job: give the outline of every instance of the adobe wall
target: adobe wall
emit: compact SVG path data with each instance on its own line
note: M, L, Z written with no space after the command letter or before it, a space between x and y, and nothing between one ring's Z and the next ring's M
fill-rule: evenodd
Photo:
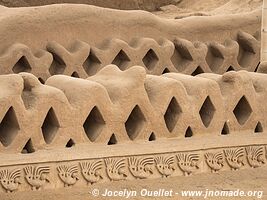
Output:
M25 73L0 76L1 89L0 98L1 109L0 140L1 163L0 167L1 191L11 192L25 190L48 189L73 186L84 186L88 183L118 180L126 180L187 175L199 173L217 172L221 170L237 170L245 168L256 168L266 163L266 150L267 138L266 133L267 119L266 114L267 106L263 103L267 95L265 84L267 75L243 71L237 72L228 72L222 75L204 73L195 77L176 73L169 73L161 76L147 75L142 67L135 67L122 71L114 65L109 65L95 75L85 79L76 78L60 75L56 75L49 78L43 86L33 74ZM26 177L31 175L39 177L36 182ZM160 168L161 164L168 165L165 170ZM136 171L135 166L141 168ZM9 180L8 184L3 180Z
M107 0L56 0L0 0L0 5L1 5L9 7L19 7L34 6L38 6L54 4L70 3L75 4L87 4L92 5L109 8L125 10L141 10L139 9L145 10L152 11L156 10L162 6L170 4L179 2L179 0Z
M0 7L0 101L0 192L11 192L61 188L66 187L84 187L88 184L101 182L177 176L260 167L266 163L266 147L267 141L266 130L267 122L265 101L267 94L266 85L267 75L256 73L259 60L260 43L259 39L260 15L258 11L246 14L169 20L159 18L149 13L140 11L119 11L83 5L53 5L43 7L15 9Z

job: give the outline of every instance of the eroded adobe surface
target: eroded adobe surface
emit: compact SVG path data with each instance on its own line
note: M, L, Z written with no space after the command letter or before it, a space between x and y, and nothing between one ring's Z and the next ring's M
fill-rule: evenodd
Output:
M133 39L128 43L119 39L113 39L105 41L101 46L91 46L87 43L77 40L73 42L71 46L65 47L55 41L48 42L45 50L40 49L35 53L27 46L19 43L14 44L5 50L0 57L0 62L1 66L0 73L4 74L24 72L31 72L40 79L45 80L52 75L61 74L77 77L86 78L95 74L102 68L109 64L115 64L122 70L127 69L134 65L143 66L148 74L159 75L170 72L177 72L185 74L194 75L206 72L207 73L211 72L215 73L222 74L228 71L236 71L240 70L257 71L260 57L260 42L254 37L247 33L239 31L236 40L226 40L223 44L213 41L204 43L200 42L193 42L180 38L176 38L173 42L166 39L162 39L158 41L148 38Z
M158 75L169 72L176 72L193 75L211 72L221 74L227 71L238 70L256 71L259 63L260 41L259 31L261 14L258 10L234 16L230 15L170 20L160 18L150 13L142 11L121 11L95 7L87 5L66 5L62 4L31 8L20 8L16 9L1 7L0 19L1 23L0 36L0 62L1 66L0 73L4 74L24 72L30 72L44 81L52 75L61 74L77 77L86 78L93 75L106 65L111 64L117 65L122 71L134 65L143 66L148 74Z
M76 186L83 186L87 183L93 184L99 182L165 177L187 175L198 173L217 172L221 170L237 170L250 167L255 168L262 166L266 161L266 105L261 103L266 99L267 92L265 86L267 75L243 71L237 72L233 71L220 75L206 73L196 76L190 76L177 73L168 73L161 76L147 75L142 67L135 67L122 71L116 65L111 65L104 68L95 75L85 79L70 77L62 75L55 75L51 77L43 84L32 74L24 73L0 76L1 88L0 100L1 106L0 141L1 160L0 173L1 180L13 180L12 184L1 182L3 191L7 192ZM27 177L36 174L37 182ZM161 168L162 164L167 166L166 170ZM46 155L53 153L52 157Z
M65 146L71 138L75 144L86 143L97 143L106 145L112 136L115 143L122 143L128 141L145 141L164 138L179 138L200 136L203 134L211 136L252 133L256 130L261 133L266 125L265 113L260 111L267 109L262 103L266 97L265 84L266 75L242 71L238 72L228 72L223 75L207 74L202 74L195 77L176 73L168 73L161 76L146 75L145 70L140 67L135 67L122 71L114 65L109 65L96 74L86 79L75 78L59 75L50 77L44 85L33 75L26 73L21 73L17 75L4 75L0 76L2 84L1 107L1 148L3 152L20 152L30 138L35 150L44 149L47 145L56 148Z
M267 75L253 72L258 70L260 42L259 32L261 15L259 11L232 16L218 16L170 20L162 19L144 11L120 11L94 7L86 5L53 5L44 7L12 9L0 6L0 106L0 192L11 192L62 188L67 187L80 187L101 182L142 179L152 179L221 171L260 167L266 163L267 140L266 133L267 120L266 115L267 106L263 103L267 94L266 85Z
M37 6L55 4L65 3L80 4L86 4L104 7L116 9L129 10L139 10L139 9L152 11L156 10L160 7L165 5L172 4L179 2L179 0L107 0L55 0L41 0L37 1L33 0L1 0L0 5L6 6L9 7L20 7L33 6Z

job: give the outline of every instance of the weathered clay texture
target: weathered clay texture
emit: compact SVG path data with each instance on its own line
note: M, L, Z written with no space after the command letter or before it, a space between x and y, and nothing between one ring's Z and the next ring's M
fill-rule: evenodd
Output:
M232 70L239 70L256 71L259 61L260 44L259 37L261 12L257 11L236 15L216 16L167 20L144 11L124 11L114 10L85 5L71 5L63 4L40 7L14 8L0 7L0 22L1 26L0 33L0 74L5 74L23 72L29 72L41 79L45 80L52 75L61 74L84 78L91 76L108 64L116 64L122 71L134 65L143 66L149 74L158 75L168 72L176 72L195 75L204 72L212 72L220 74Z
M170 72L177 72L191 75L195 75L206 72L207 73L212 72L220 74L233 70L239 70L256 71L260 58L260 42L248 33L239 32L236 40L226 40L224 44L220 44L217 42L202 43L197 41L193 43L185 39L177 38L172 42L168 40L164 39L157 41L150 38L133 39L129 44L119 39L113 39L105 42L99 47L93 47L86 43L81 41L74 42L70 47L66 48L56 42L48 42L45 50L40 50L35 54L26 46L22 44L15 44L10 47L0 56L1 74L17 73L22 72L30 72L42 80L45 80L52 75L61 74L77 77L85 78L93 75L106 65L111 64L117 65L122 71L134 65L143 66L148 74L159 75Z
M105 145L109 143L123 143L131 141L145 141L164 138L181 138L207 135L216 136L259 132L263 132L266 125L266 117L264 112L267 108L262 102L266 98L267 92L264 85L266 81L266 75L243 71L237 72L232 71L219 75L205 73L195 77L176 73L170 73L159 76L146 75L145 70L141 67L135 67L122 71L113 64L104 68L98 73L85 80L61 75L56 75L49 78L43 86L35 76L27 73L0 76L1 86L1 105L0 148L1 152L21 152L27 142L31 143L33 149L38 150L48 147L55 148L64 147L71 138L76 144L89 143L96 143Z

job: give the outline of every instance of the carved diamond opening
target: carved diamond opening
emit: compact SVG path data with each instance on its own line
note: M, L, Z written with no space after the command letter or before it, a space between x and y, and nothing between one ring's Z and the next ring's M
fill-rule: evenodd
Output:
M159 59L155 52L151 49L146 53L146 54L142 60L144 64L147 69L152 70L157 64L159 60Z
M105 122L102 116L102 115L97 107L95 106L91 111L85 121L83 125L85 132L90 141L94 142L101 132L105 125Z
M236 106L234 110L233 111L234 114L236 118L240 125L241 125L245 124L248 119L250 116L252 112L251 106L250 105L245 96L243 96L239 101Z
M41 128L42 128L42 131L44 139L47 144L50 144L54 138L60 126L57 118L53 108L50 108L45 118Z
M186 137L192 137L193 135L193 133L191 127L189 126L186 131L185 136Z
M115 134L112 134L112 135L109 140L108 143L108 145L113 145L117 144L117 140Z
M237 41L239 45L238 59L237 57L237 59L240 66L244 68L251 66L251 63L255 55L255 50L254 50L250 40L243 37L239 35Z
M228 135L230 133L229 128L226 122L225 121L223 128L221 132L221 135Z
M116 65L117 66L122 70L126 69L130 61L130 59L127 55L122 49L117 55L112 62L112 64Z
M222 65L224 58L222 54L222 52L220 52L220 50L213 46L209 46L208 49L207 56L206 54L206 59L207 63L212 71L215 71Z
M191 75L194 76L196 76L197 75L205 72L203 70L199 65L194 72L193 71Z
M91 51L88 57L84 63L83 66L84 69L89 76L94 75L98 70L100 68L101 62L97 57L93 51Z
M144 125L146 120L141 110L138 105L136 105L129 116L126 122L125 123L125 127L128 135L131 140L134 140L142 129Z
M205 127L207 128L210 124L213 118L215 112L215 108L212 102L211 101L210 97L208 96L205 100L199 112L201 119Z
M31 67L28 61L25 56L22 56L14 66L13 65L12 71L15 73L26 72L30 72L32 68Z
M75 144L75 143L71 138L67 143L65 147L68 148L70 148L74 146Z
M6 147L10 145L18 133L18 132L20 129L16 115L14 110L13 107L10 107L9 109L2 120L0 124L0 142Z
M165 122L167 127L170 133L171 132L172 132L175 126L176 125L180 115L182 112L182 111L175 97L173 97L170 102L168 107L164 115Z
M152 132L149 138L149 141L155 141L156 139L156 137L154 133Z
M49 69L49 71L51 75L62 74L64 73L66 67L66 63L57 55L53 53L52 56L53 54L53 61Z
M183 45L177 45L176 43L174 52L171 58L171 60L176 69L180 72L185 70L185 69L193 60L192 56L188 49L188 48Z
M262 122L258 122L256 126L254 131L255 133L259 133L263 132L263 127L261 123Z
M21 152L23 154L27 154L35 152L34 146L33 146L31 138L30 138L27 142L23 148Z

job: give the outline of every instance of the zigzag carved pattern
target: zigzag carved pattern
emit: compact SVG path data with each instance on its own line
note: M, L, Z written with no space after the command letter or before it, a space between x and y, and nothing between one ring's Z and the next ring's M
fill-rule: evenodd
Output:
M236 40L226 40L224 44L213 42L204 43L200 42L192 42L181 38L177 38L172 41L165 39L159 41L149 38L144 38L134 39L128 43L119 39L112 39L104 42L99 46L93 46L81 41L75 41L70 47L65 47L54 41L48 42L45 50L40 50L34 54L28 47L22 44L15 44L7 49L0 57L0 66L1 64L0 74L4 74L24 72L30 72L42 80L45 80L52 75L61 74L77 77L86 78L95 74L106 65L111 64L116 64L122 71L130 67L136 65L143 66L148 74L159 75L168 72L177 72L192 75L196 75L204 72L208 73L211 72L221 74L225 73L226 71L246 69L248 71L253 71L257 70L260 54L260 42L251 35L244 32L239 32Z
M31 153L49 146L54 148L61 147L69 147L83 143L96 143L106 145L113 145L130 141L152 141L164 138L191 138L199 134L216 135L223 135L249 133L260 134L265 131L267 120L265 113L260 111L265 109L264 101L267 94L265 87L266 75L244 71L236 72L228 72L223 75L209 74L205 73L194 77L177 73L169 73L161 76L147 75L143 67L133 67L123 71L113 65L104 68L95 75L85 79L76 78L60 75L55 75L49 78L43 86L34 75L27 73L0 75L0 100L1 104L0 117L0 152L14 152Z

